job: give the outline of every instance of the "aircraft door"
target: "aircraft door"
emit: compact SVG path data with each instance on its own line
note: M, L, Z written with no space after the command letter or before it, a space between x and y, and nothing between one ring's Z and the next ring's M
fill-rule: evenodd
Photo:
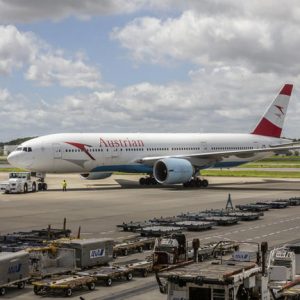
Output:
M60 144L56 143L57 144L52 144L53 154L53 158L56 159L61 159L62 157L62 149Z
M203 152L207 152L208 151L208 147L207 142L201 142L201 151Z
M120 155L120 148L116 147L118 148L112 148L111 151L111 158L114 159L118 158Z

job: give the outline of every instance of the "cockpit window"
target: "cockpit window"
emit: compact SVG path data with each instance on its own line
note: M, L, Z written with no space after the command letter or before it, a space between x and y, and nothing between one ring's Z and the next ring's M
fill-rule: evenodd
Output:
M32 152L32 148L30 147L17 147L15 151L21 151L28 152Z

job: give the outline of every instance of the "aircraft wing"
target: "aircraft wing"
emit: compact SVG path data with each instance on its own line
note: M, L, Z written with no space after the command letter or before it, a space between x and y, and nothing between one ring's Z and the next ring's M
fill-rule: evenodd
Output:
M274 154L279 153L285 152L291 150L299 150L300 146L293 146L278 145L274 146L271 146L263 148L247 150L233 150L212 152L208 152L189 154L175 155L161 156L151 157L147 157L137 160L136 162L152 166L158 160L166 158L177 158L186 159L190 161L194 165L201 167L209 164L213 164L231 156L234 156L238 158L250 158L258 153L269 152L273 152Z

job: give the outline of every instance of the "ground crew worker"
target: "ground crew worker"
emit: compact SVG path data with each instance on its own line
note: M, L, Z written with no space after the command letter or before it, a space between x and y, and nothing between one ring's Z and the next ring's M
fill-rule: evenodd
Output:
M66 180L63 180L62 183L62 190L65 191L66 191L67 187L67 184Z

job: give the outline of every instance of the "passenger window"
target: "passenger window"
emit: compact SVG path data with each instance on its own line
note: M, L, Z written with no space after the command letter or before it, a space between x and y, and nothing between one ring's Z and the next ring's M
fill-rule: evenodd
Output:
M28 147L28 152L32 152L32 148L30 147Z

